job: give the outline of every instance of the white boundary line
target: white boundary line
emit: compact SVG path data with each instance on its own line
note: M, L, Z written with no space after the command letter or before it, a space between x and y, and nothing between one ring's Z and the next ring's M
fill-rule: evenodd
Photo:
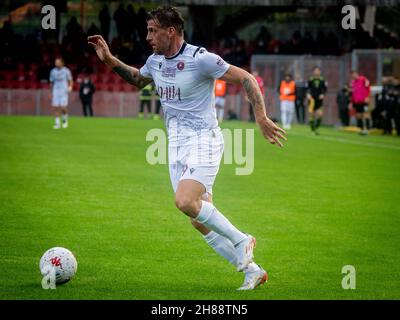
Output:
M304 134L300 134L295 132L291 132L290 131L289 136L292 134L296 136L304 137L309 138L316 140L321 140L338 142L348 144L358 145L362 146L384 148L382 149L399 150L400 152L400 146L391 145L375 143L371 142L364 142L352 140L350 140L328 136L321 135L317 136L313 136Z

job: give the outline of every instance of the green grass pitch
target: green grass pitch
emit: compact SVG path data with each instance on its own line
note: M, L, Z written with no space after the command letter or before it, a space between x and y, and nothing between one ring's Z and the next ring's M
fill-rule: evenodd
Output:
M396 299L400 299L400 139L396 137L367 136L338 132L331 128L322 128L320 137L311 136L307 127L296 126L288 134L288 141L283 149L268 144L257 130L255 134L255 170L251 176L235 176L236 165L222 165L214 187L214 203L236 226L258 237L255 260L269 271L270 279L268 284L251 292L236 292L244 277L209 247L183 214L174 207L173 194L166 165L152 166L146 163L145 152L151 143L145 140L146 132L153 127L163 128L162 121L100 118L89 119L70 117L70 128L56 131L52 129L53 121L50 117L0 117L0 299ZM39 260L44 251L53 246L64 246L74 252L78 261L78 273L72 281L53 290L43 290L38 266ZM356 290L344 290L341 285L343 265L353 265L356 270ZM254 128L252 124L240 122L224 122L222 128Z

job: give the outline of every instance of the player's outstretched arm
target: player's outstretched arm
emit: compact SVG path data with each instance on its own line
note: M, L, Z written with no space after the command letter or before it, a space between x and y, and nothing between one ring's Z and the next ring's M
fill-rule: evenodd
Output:
M232 83L241 83L243 86L246 92L253 109L256 121L260 127L263 135L271 144L276 144L281 147L283 146L282 142L278 139L286 140L285 136L286 132L275 124L272 120L267 117L265 110L264 99L255 77L249 73L245 70L232 65L231 64L228 70L221 78L226 81Z
M94 35L88 37L88 44L92 46L95 50L100 60L107 65L123 79L129 83L139 88L142 88L152 81L152 79L143 77L140 73L138 69L132 67L127 65L112 55L106 42L101 35Z

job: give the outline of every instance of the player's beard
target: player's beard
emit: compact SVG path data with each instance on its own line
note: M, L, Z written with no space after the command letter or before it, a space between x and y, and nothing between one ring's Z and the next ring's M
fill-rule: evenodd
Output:
M165 45L165 43L160 43L157 45L155 45L151 48L153 49L153 53L157 55L162 55L166 52L167 52L168 45Z
M163 51L159 49L161 48L157 47L153 47L153 53L157 55L161 55Z

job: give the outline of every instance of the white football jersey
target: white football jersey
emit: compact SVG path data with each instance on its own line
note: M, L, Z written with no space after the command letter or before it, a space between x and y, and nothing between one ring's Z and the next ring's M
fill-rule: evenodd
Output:
M146 64L139 70L142 76L153 79L164 111L166 127L170 136L174 128L187 128L191 131L196 131L204 129L212 129L218 127L218 122L216 118L214 89L215 79L222 77L230 66L219 56L209 52L204 48L191 45L184 42L180 50L175 56L167 58L163 55L159 55L153 54L147 59Z
M53 93L63 94L67 94L68 92L68 81L72 79L72 75L69 69L66 67L58 68L56 67L51 70L50 75L50 82L52 82L53 86Z

